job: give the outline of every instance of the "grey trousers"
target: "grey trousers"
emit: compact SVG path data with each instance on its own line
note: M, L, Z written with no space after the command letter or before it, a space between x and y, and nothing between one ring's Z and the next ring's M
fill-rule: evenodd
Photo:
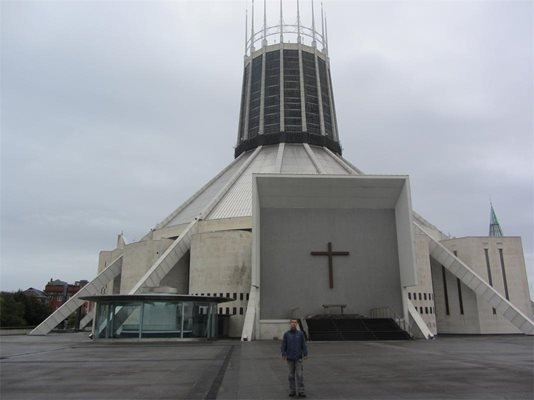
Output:
M303 363L302 359L298 360L287 360L288 370L289 376L288 374L289 387L290 391L298 393L304 393L304 386L303 367Z

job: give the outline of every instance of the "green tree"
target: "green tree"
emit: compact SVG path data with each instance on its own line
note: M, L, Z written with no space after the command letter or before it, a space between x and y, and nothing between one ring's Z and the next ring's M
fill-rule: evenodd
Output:
M13 293L2 292L0 295L0 327L15 327L26 326L27 322L24 318L25 307L24 303L21 303L15 300Z
M4 292L0 293L0 327L11 327L34 326L40 324L53 311L51 307L48 303L43 303L34 296L19 291L15 293Z
M27 294L21 291L17 291L14 295L15 300L20 303L24 304L24 318L29 326L34 326L39 324L50 315L53 310L52 309L48 302L44 303L31 294Z

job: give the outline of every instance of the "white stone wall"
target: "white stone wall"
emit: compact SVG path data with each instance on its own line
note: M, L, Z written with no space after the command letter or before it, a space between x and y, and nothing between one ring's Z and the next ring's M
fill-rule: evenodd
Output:
M425 234L416 228L414 237L415 241L416 264L417 268L418 285L407 288L409 299L414 305L429 329L435 335L437 331L434 296L434 292L432 282L432 276L428 244L428 240Z
M191 252L189 282L189 294L234 297L234 301L219 304L219 314L230 314L229 336L234 337L241 336L251 279L251 232L242 230L228 230L230 231L207 232L196 234L193 238L191 246Z
M154 263L165 251L169 247L173 240L164 239L162 240L146 240L130 244L125 247L123 257L123 266L121 276L121 285L120 294L127 294L137 283Z
M282 340L284 334L290 327L290 319L283 319L281 320L260 320L260 325L259 339L264 340Z
M438 334L477 334L481 333L478 313L478 302L474 293L462 283L460 284L463 308L463 314L460 304L460 293L458 289L458 281L456 276L445 269L445 272L449 310L449 314L447 314L445 291L443 280L442 266L432 258L431 261L432 276L435 296L436 316L437 330Z
M506 298L505 282L499 248L502 250L509 300L526 315L531 315L529 290L527 282L526 270L520 237L467 237L442 241L443 245L453 252L489 284L490 282L485 252L487 248L493 288ZM466 295L464 295L464 319L467 312L472 312L475 316L470 316L469 321L474 325L478 325L478 333L486 334L493 333L519 333L518 329L513 326L510 322L501 316L493 313L493 308L483 300L477 298L472 291L463 286L462 293L469 295L469 300L466 304ZM452 329L452 316L444 317L441 325L448 330ZM451 298L451 291L449 286L449 300L453 303L458 291L455 284L452 291L452 302ZM473 326L463 327L469 331L473 328ZM465 305L469 306L469 310L465 310ZM475 324L473 317L477 320Z
M98 269L97 274L99 274L106 268L118 257L122 254L124 249L119 248L109 251L100 251L99 256ZM116 294L120 293L120 285L121 275L118 275L113 281L108 283L105 288L103 288L99 294Z
M189 294L189 274L190 258L190 254L188 251L177 263L165 277L161 280L160 285L162 288L163 286L170 287L176 289L177 294Z

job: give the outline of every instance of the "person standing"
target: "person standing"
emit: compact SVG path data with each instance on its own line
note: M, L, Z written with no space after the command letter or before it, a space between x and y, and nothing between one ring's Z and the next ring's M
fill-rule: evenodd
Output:
M289 374L288 378L290 391L289 396L294 398L298 393L298 397L306 397L304 390L303 367L303 358L307 358L308 354L307 346L305 337L302 331L297 330L297 319L290 319L290 330L284 333L281 349L283 359L287 361L287 363Z

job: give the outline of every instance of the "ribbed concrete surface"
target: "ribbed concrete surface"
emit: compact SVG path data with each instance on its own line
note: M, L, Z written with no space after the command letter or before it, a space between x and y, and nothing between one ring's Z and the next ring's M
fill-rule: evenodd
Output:
M311 156L306 150L304 144L287 144L279 145L263 146L255 158L245 170L211 212L205 219L217 219L250 216L252 212L252 173L312 174L328 174L339 175L358 174L349 166L343 167L344 162L342 158L323 147L310 146ZM248 159L252 155L252 151L243 154L231 164L217 177L207 184L187 201L159 224L157 229L189 222L193 220L213 198L217 192L221 189ZM282 154L281 163L277 166L277 156ZM314 165L314 161L318 164L318 168Z

